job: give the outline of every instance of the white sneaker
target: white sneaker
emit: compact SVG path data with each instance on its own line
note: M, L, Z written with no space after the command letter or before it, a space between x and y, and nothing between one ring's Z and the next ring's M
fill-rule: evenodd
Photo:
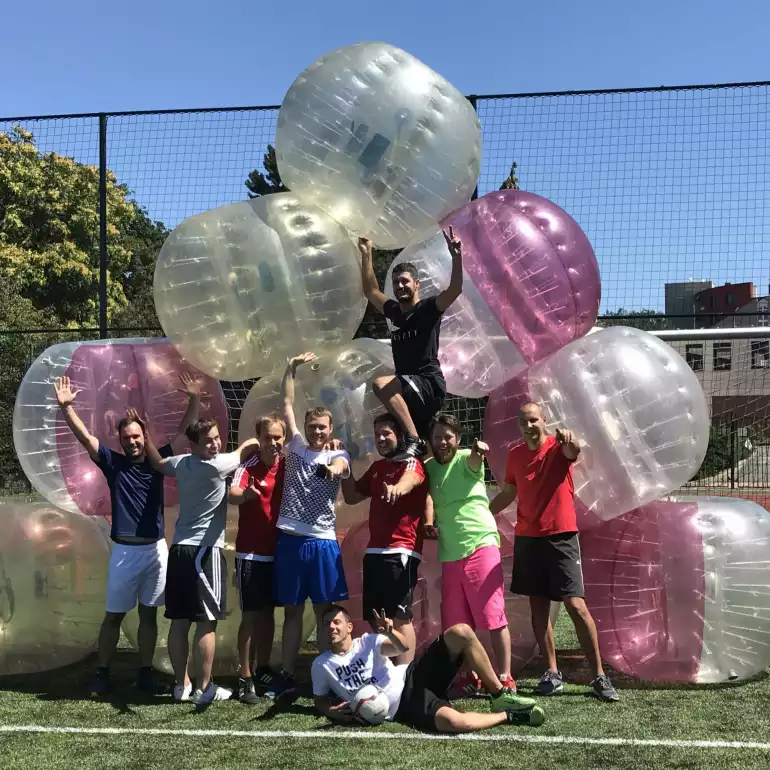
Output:
M211 681L206 690L196 689L192 697L192 702L196 705L204 705L216 701L224 701L230 699L232 695L232 691L217 685Z
M176 702L186 702L191 700L192 692L192 683L188 683L184 685L176 684L173 689L173 700Z

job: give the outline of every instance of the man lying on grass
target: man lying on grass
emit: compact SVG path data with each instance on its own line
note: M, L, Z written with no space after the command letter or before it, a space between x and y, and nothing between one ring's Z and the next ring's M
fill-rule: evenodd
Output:
M321 714L338 724L360 724L349 707L354 695L365 684L376 684L388 697L390 705L388 719L405 723L420 729L448 733L461 733L481 730L505 724L538 726L544 722L544 712L533 700L520 697L501 684L483 647L471 628L464 624L453 625L432 642L423 655L409 664L395 666L389 659L403 654L409 649L406 640L384 613L374 613L374 623L377 633L366 633L357 639L352 637L353 624L347 611L339 605L333 605L322 615L328 638L328 649L313 661L312 680L315 706ZM447 690L464 662L477 673L491 696L491 713L459 712L447 701Z

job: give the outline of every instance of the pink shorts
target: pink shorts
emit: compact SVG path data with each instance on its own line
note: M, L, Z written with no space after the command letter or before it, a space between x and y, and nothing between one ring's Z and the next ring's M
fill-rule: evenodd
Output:
M504 600L504 581L499 547L495 545L480 547L468 556L458 561L446 562L442 563L442 630L457 624L469 624L473 629L486 630L496 630L507 625Z

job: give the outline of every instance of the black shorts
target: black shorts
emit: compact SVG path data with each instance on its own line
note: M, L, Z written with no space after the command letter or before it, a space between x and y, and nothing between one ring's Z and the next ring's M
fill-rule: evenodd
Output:
M376 554L366 553L363 560L363 618L370 623L373 619L372 610L379 612L384 609L389 618L405 621L411 621L413 616L412 611L413 594L418 578L419 558L404 554Z
M451 705L447 697L447 693L462 664L462 656L453 661L442 636L438 636L427 649L421 657L409 664L406 674L404 687L395 719L401 722L423 730L436 731L435 716L440 708Z
M512 593L529 596L546 597L553 601L559 601L571 597L584 597L584 590L579 539L578 532L569 532L545 537L534 537L516 536L514 542L513 576L510 589Z
M222 620L226 617L227 567L223 548L191 545L173 545L169 552L165 599L166 606L165 617L169 619L189 620L193 622Z
M419 436L427 440L430 422L441 409L443 405L446 393L445 385L440 379L418 375L396 375L401 385L402 393Z
M274 607L273 590L273 583L274 563L242 558L236 558L236 583L240 599L240 608L242 612L252 612Z

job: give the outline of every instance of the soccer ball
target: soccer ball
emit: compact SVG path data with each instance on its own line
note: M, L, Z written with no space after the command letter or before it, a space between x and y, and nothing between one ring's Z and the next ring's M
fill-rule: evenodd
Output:
M387 718L390 704L388 697L383 690L372 684L368 684L361 687L354 695L350 703L351 709L356 718L365 724L372 725L382 724Z

